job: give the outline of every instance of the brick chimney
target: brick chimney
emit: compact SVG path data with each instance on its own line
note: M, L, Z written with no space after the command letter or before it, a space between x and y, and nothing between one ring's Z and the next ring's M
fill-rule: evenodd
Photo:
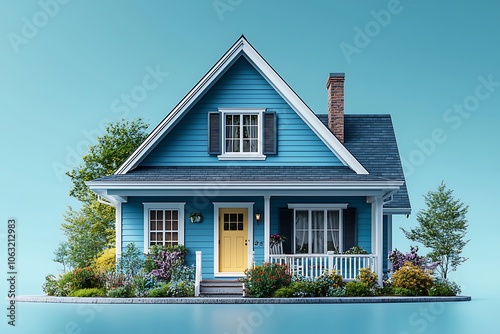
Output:
M329 77L327 81L328 101L328 126L329 128L337 138L340 142L344 143L344 87L345 73L330 73Z

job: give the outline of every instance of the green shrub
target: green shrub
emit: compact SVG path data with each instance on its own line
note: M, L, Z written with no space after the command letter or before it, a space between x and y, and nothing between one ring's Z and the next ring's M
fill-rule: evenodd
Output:
M131 284L133 288L134 294L137 297L144 297L148 296L148 291L153 288L154 288L157 282L155 278L145 273L141 270L137 275L133 277Z
M274 297L277 298L290 298L294 296L294 289L293 289L290 287L284 287L280 288L274 292Z
M258 298L267 297L271 297L275 291L282 287L287 286L291 283L291 276L286 265L271 263L266 263L263 265L254 267L245 270L245 277L240 280L244 283L247 295Z
M449 281L445 279L446 280L438 280L434 281L431 287L429 288L428 292L429 296L455 296L461 293L461 289L460 289L459 285L454 282Z
M55 296L58 290L58 282L54 275L50 274L45 277L45 282L42 286L43 292L50 296Z
M359 274L357 278L358 281L361 282L365 283L371 290L375 290L377 286L378 282L378 278L377 274L371 271L370 268L363 268L359 270Z
M124 276L126 281L130 282L144 267L145 263L143 258L143 254L136 245L135 243L129 243L126 248L126 249L121 255L117 263L116 268L117 273Z
M178 281L174 282L171 282L170 285L169 292L172 297L194 297L195 291L194 286L194 282L184 281Z
M428 290L431 286L433 281L433 277L426 272L421 268L415 265L410 262L405 262L405 264L392 275L393 288L403 288L408 289L414 291L418 295L427 295Z
M50 275L46 276L46 282L42 286L43 291L50 296L63 296L61 297L67 296L72 291L73 273L68 271L66 274L59 275L57 279L54 275Z
M293 297L312 297L316 296L316 287L314 282L312 281L295 281L297 282L292 282L289 287L293 290Z
M337 287L331 286L326 295L328 297L342 297L346 296L346 290L345 286L343 287Z
M394 289L395 288L391 285L385 285L384 283L384 285L380 291L380 295L385 295L385 296L389 295L393 295L395 294Z
M345 295L347 296L354 297L358 297L373 296L373 292L367 284L363 282L357 281L351 281L353 282L348 282L345 287Z
M75 268L73 271L73 275L71 283L71 290L85 289L98 287L96 288L102 287L102 282L99 276L95 273L93 269L89 267L83 268Z
M419 294L419 292L418 291L414 289L410 289L401 287L392 287L392 291L394 295L407 296L418 296Z
M121 286L123 287L119 287L108 290L106 294L108 297L117 298L125 298L134 297L134 293L130 286Z
M316 279L315 284L315 290L316 288L315 294L321 297L326 296L331 288L338 288L343 286L344 284L343 280L342 275L338 274L336 270L331 272L326 271Z
M165 297L170 297L171 295L170 289L171 285L170 283L162 283L161 285L148 291L148 297L156 298Z
M80 289L72 291L69 295L69 296L74 297L102 297L106 295L103 289L101 288L90 288L86 289Z

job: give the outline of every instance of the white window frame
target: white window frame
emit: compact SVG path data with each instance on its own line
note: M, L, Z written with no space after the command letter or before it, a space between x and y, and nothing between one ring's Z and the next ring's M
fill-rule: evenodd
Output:
M265 160L266 156L262 153L263 151L263 138L264 134L263 125L263 113L267 110L260 108L220 108L218 109L221 114L222 124L221 128L222 148L222 154L218 155L218 160ZM258 152L230 152L226 153L226 124L225 119L227 115L258 115Z
M184 202L173 203L157 202L143 202L144 210L144 253L149 253L150 233L150 223L149 219L150 215L150 210L178 210L179 214L178 215L179 224L178 225L178 245L184 245L185 227L185 217L184 208L186 203Z
M296 211L308 211L308 243L309 247L307 254L313 254L311 245L312 245L312 211L324 211L324 224L325 234L324 243L325 255L327 248L327 223L328 211L339 211L339 252L343 252L343 209L347 208L348 204L288 204L288 208L294 210L293 219L293 227L294 231L293 244L293 253L296 254Z

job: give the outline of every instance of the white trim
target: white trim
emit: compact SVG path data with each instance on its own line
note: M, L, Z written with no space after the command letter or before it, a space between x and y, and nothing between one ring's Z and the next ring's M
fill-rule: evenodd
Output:
M240 55L244 55L267 80L269 83L312 130L338 158L344 165L349 167L358 174L370 174L360 163L319 119L268 63L261 56L246 39L243 35L221 58L209 71L161 122L151 133L146 139L127 159L118 169L114 174L125 174L132 169L136 167L170 130L210 87L212 83L220 77L233 63Z
M222 124L221 123L222 145L222 154L217 156L219 160L265 160L266 156L262 154L263 150L263 114L266 109L264 108L244 108L240 109L236 108L220 108L218 109L221 114ZM257 115L258 117L257 123L258 129L258 142L257 144L258 148L258 152L234 152L226 153L226 131L225 116L228 115ZM243 135L241 130L240 133L241 137L240 139L241 143L243 140ZM241 124L239 125L243 126L243 120L240 120ZM240 148L243 148L242 142Z
M253 161L262 160L266 160L266 155L259 154L245 153L235 154L237 153L232 153L228 154L222 154L217 156L219 161L234 160L255 160Z
M117 262L121 255L122 251L122 203L117 203L116 205L115 226L115 233L116 231L115 238L116 260L117 260Z
M349 206L348 205L347 203L289 203L288 206L289 209L333 209L331 210L338 209L345 209Z
M270 201L270 196L264 196L264 262L269 262L270 244L270 211L271 213L270 206L271 208Z
M392 251L393 236L392 233L392 215L385 215L387 218L386 234L387 244L387 251L390 252ZM384 258L387 262L387 269L390 270L391 268L391 262L388 258L388 254L384 254Z
M170 202L143 202L143 208L144 217L143 215L144 230L144 253L148 253L149 249L149 210L162 210L162 209L166 210L170 209L179 211L178 240L178 245L184 245L185 231L185 215L184 210L185 202L178 202L174 203Z
M252 260L253 254L253 223L254 225L253 210L254 202L213 202L214 208L214 237L213 241L214 247L214 277L240 277L244 275L243 273L223 273L219 272L219 209L230 208L240 208L248 210L248 218L247 216L248 224L247 236L248 252L248 265L250 265Z
M371 204L372 218L372 254L376 254L377 258L376 259L377 262L376 267L376 273L378 276L378 284L382 287L383 277L383 217L383 200L381 196L377 196Z
M309 232L312 230L312 211L318 211L323 210L325 214L324 213L325 227L325 232L327 229L326 219L328 218L327 211L337 211L339 214L339 251L344 252L343 245L343 209L347 208L348 204L328 203L289 203L288 208L294 210L293 215L293 221L296 222L296 211L308 211L308 245L312 245L312 233ZM294 237L293 244L293 249L292 251L295 255L296 245L296 240ZM295 230L296 226L294 222L293 227L294 231L294 235L297 235ZM317 254L315 253L311 253L311 247L308 254ZM327 243L327 238L325 238L324 242ZM325 252L320 254L326 254Z

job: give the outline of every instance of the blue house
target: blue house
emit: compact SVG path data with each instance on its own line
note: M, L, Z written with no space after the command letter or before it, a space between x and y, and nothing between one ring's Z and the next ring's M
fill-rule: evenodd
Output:
M360 268L369 267L378 274L380 283L387 266L387 255L391 247L392 214L409 215L411 208L390 115L375 114L344 115L344 73L331 73L327 80L328 112L315 114L242 35L222 57L151 133L148 137L114 174L88 182L89 188L116 206L116 243L118 256L127 244L134 243L147 252L149 247L156 244L169 245L183 244L188 248L187 263L198 265L199 274L204 279L242 277L245 269L252 265L270 261L288 264L294 270L306 276L317 276L326 268L340 270L345 279L354 279ZM343 254L355 245L362 247L369 254ZM286 237L285 242L277 245L270 243L273 233ZM196 223L195 213L201 214L201 220Z

